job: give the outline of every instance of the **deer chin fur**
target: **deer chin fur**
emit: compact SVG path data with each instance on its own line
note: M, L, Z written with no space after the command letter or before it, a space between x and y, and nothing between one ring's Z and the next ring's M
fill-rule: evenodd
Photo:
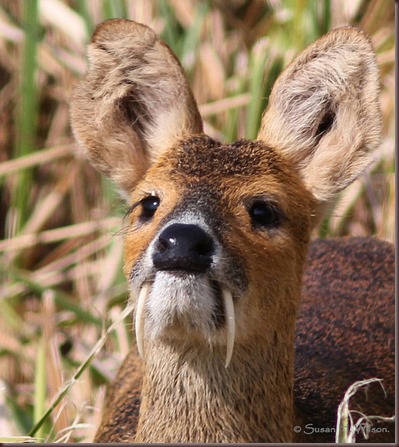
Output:
M141 358L145 360L145 350L144 345L145 339L154 340L173 332L171 328L181 327L189 333L200 333L210 345L215 342L216 335L219 330L215 321L216 302L218 298L209 278L205 275L187 274L164 272L158 272L153 282L146 281L141 286L136 303L135 322L135 330L137 347ZM223 305L226 349L225 367L228 367L233 353L235 337L235 315L233 297L231 291L227 288L218 284Z

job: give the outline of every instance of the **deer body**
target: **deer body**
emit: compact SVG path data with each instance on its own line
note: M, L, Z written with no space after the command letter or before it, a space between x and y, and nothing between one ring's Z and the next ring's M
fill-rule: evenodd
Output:
M392 244L371 238L343 238L345 239L319 240L311 243L305 272L303 289L296 327L295 383L294 392L295 400L296 424L302 428L296 439L301 442L334 442L337 416L337 408L349 386L357 381L372 378L381 378L384 390L377 382L358 392L351 400L350 408L364 414L390 417L395 414L395 317L394 313L395 271L395 251ZM373 425L374 433L370 433L369 442L395 442L395 427L391 421ZM356 441L365 442L360 432Z
M299 56L280 77L272 93L257 141L241 140L233 144L222 144L205 135L195 101L179 64L172 53L148 27L125 20L113 20L97 27L89 51L90 69L73 96L72 124L77 138L94 166L113 179L128 199L130 206L130 225L125 237L125 272L135 304L136 335L138 350L144 361L141 366L134 350L124 363L108 399L108 410L96 438L98 442L287 442L293 441L294 334L310 235L333 196L357 177L370 161L368 153L378 143L380 122L377 100L378 75L372 48L363 34L353 29L341 29L327 35Z

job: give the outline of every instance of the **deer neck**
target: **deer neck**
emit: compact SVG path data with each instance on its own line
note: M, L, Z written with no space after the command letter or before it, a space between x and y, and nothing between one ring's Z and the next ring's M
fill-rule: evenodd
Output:
M293 379L293 338L281 340L274 334L273 341L265 348L260 341L249 346L241 345L236 346L229 368L224 367L224 352L220 348L180 342L179 347L170 344L157 344L150 347L147 354L138 427L135 442L214 442L288 442L292 441L293 401L292 391Z

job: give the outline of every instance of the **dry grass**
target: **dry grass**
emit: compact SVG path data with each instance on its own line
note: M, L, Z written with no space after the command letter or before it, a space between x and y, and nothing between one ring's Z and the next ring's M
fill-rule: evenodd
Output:
M343 443L347 444L356 442L356 436L360 434L361 436L360 440L369 439L370 432L373 430L373 421L394 421L396 416L388 417L383 417L376 415L366 415L356 410L350 409L350 400L362 387L366 387L370 384L375 382L380 384L385 393L385 391L381 379L375 378L359 381L358 381L351 385L346 392L338 408L337 417L336 443Z
M74 83L85 70L85 46L94 26L106 18L122 16L151 25L170 44L184 65L205 120L205 130L212 136L229 141L243 137L254 138L272 84L279 72L298 51L329 29L344 24L354 24L369 32L376 48L381 69L381 105L385 124L382 144L375 154L376 164L363 178L342 194L331 214L319 231L321 235L373 235L394 241L394 5L390 0L352 1L237 0L233 1L137 0L90 1L74 0L0 0L0 367L0 416L0 436L18 436L17 441L28 435L54 398L83 363L109 324L122 311L126 298L126 286L121 272L123 215L124 206L111 187L78 155L69 127L68 102ZM104 387L113 376L131 341L131 319L118 324L106 342L104 350L91 362L34 436L47 441L91 441L104 395Z

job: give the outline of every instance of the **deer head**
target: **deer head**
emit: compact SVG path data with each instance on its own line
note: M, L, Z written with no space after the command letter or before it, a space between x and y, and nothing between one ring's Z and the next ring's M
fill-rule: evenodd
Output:
M257 374L266 377L259 393L265 397L262 412L269 412L268 421L277 428L266 440L287 440L290 436L279 419L291 419L294 322L300 294L302 273L311 231L317 224L326 205L364 170L371 160L369 153L379 143L378 72L371 44L362 32L348 27L332 31L302 52L281 75L274 86L256 141L241 140L231 144L223 144L205 135L199 111L180 64L171 51L149 27L126 20L110 20L98 27L89 46L89 69L77 88L72 101L72 126L77 140L92 164L117 185L129 204L129 227L125 235L125 272L136 307L136 337L140 353L145 359L147 379L144 384L143 399L138 440L168 442L168 436L155 437L153 429L145 422L144 414L152 410L152 417L163 418L155 407L154 386L164 393L163 403L168 406L168 380L185 380L194 387L188 402L197 398L193 371L209 385L209 394L218 389L219 409L248 386L244 377L255 380ZM247 415L253 425L242 430L235 440L265 440L263 419ZM229 376L234 392L219 393ZM226 416L230 430L245 422ZM201 442L225 440L204 435L195 438ZM277 399L281 403L275 413L270 413L271 402ZM194 441L195 435L182 435L175 440ZM182 427L190 421L180 417Z

